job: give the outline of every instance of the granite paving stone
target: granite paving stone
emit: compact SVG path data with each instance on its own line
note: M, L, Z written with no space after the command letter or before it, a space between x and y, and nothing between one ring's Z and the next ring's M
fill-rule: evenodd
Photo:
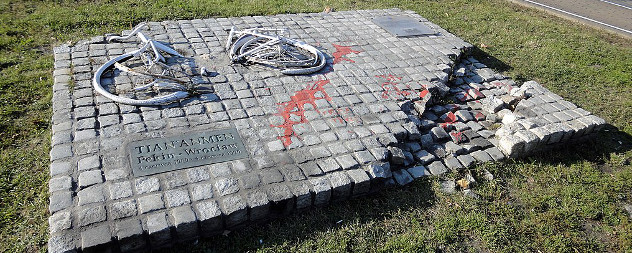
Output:
M431 175L426 168L427 167L421 166L417 166L407 169L407 170L410 175L415 179L420 177L427 176Z
M255 221L263 219L269 214L270 210L270 201L264 192L259 190L256 190L249 192L246 198L248 203L248 208L250 208L250 213L249 218L251 221ZM309 193L309 190L306 191Z
M414 179L428 175L443 176L446 172L485 162L524 156L568 142L592 136L603 128L605 121L565 100L534 81L518 83L494 71L470 56L473 46L413 12L392 9L388 10L357 10L315 14L282 14L274 16L240 17L153 22L141 30L154 39L165 43L187 56L181 60L165 53L166 65L184 70L198 85L199 92L177 102L156 106L135 106L114 102L95 91L92 85L93 73L108 59L140 48L140 41L106 42L104 35L54 47L55 58L53 74L49 198L50 224L49 252L88 251L92 249L132 252L171 246L178 242L214 235L298 209L303 209L378 191L384 187L410 183ZM234 24L241 29L252 27L290 28L290 37L315 45L327 56L326 70L309 75L286 76L271 67L230 64L224 48L228 32ZM389 15L410 17L438 32L431 36L396 37L374 23L374 18ZM141 80L125 72L116 71L101 78L102 86L113 92L127 92L126 97L147 98L157 94L132 89ZM194 134L210 131L234 131L232 136L192 138ZM212 66L212 76L200 76L199 66ZM135 56L121 64L143 64ZM446 185L454 187L454 180L446 180Z
M143 231L142 222L138 219L129 219L121 221L115 223L114 235L119 243L122 252L132 252L140 250L146 246L146 240L142 237Z

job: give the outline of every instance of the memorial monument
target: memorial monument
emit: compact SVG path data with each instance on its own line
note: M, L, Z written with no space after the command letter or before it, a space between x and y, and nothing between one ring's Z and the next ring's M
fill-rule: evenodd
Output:
M155 249L219 233L225 230L377 191L386 186L407 184L422 176L440 176L450 170L459 170L481 163L522 156L588 137L605 125L604 120L570 103L533 81L519 84L495 72L467 54L472 46L413 12L391 9L151 22L137 29L143 36L134 37L131 30L118 37L102 36L55 48L50 195L50 229L49 252L110 249L123 252ZM294 63L280 63L258 48L276 38L247 38L230 54L235 32L253 29L282 29L292 45L302 49L276 47L293 52Z

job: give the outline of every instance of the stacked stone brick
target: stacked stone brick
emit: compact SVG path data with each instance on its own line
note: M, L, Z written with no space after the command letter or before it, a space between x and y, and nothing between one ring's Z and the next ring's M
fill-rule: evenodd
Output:
M534 82L518 85L471 58L461 60L470 45L413 12L394 9L307 14L151 22L147 34L155 39L166 42L189 58L183 69L192 73L201 66L219 73L214 77L195 76L200 83L210 83L210 91L169 105L153 107L139 107L117 104L95 93L91 85L92 72L110 58L138 48L139 42L105 43L103 36L56 48L53 94L53 129L50 174L50 252L111 248L125 252L166 247L176 242L193 240L247 224L376 191L387 185L411 183L415 178L463 169L478 163L499 160L509 156L522 156L549 146L596 132L605 124L603 120L573 105ZM172 136L188 132L236 127L249 153L249 158L138 177L133 175L124 146L131 141ZM283 76L273 70L255 66L229 65L222 46L232 25L242 29L253 27L288 27L294 37L321 48L328 56L328 68L311 76ZM373 16L397 15L415 18L436 31L436 35L402 38L394 37L370 21ZM129 90L134 83L115 73L102 80L112 90Z

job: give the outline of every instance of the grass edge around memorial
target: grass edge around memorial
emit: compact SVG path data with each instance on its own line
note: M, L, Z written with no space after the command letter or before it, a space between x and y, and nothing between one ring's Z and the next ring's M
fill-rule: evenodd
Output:
M50 148L50 127L53 59L51 47L67 41L128 29L139 22L147 20L181 19L320 11L328 5L336 10L392 8L410 9L476 46L475 57L519 82L534 79L566 99L604 118L612 125L595 141L575 147L522 160L479 166L471 170L476 176L486 169L497 175L492 182L481 181L475 188L482 198L477 200L437 192L438 178L417 181L413 185L390 190L371 196L336 204L262 225L185 246L190 251L406 251L589 251L632 251L632 220L621 206L632 203L632 137L632 41L544 13L499 0L403 1L241 1L206 3L202 1L155 1L151 3L138 1L65 1L53 2L3 1L0 7L0 252L44 251L48 233L48 152ZM447 176L457 180L461 175L452 174Z

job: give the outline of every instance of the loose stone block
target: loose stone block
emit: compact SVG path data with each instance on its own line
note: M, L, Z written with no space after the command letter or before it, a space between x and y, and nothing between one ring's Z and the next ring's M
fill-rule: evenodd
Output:
M453 171L458 171L465 168L465 167L456 157L452 156L449 156L445 158L444 162L447 167L448 168Z
M390 150L391 155L391 159L390 159L393 164L403 165L405 163L406 159L406 158L403 151L399 148L395 147L388 147L389 152Z
M432 154L430 153L425 150L420 150L414 154L415 159L424 165L429 163L435 160L437 158Z
M432 137L434 141L441 141L450 138L450 137L444 129L440 127L433 127L431 130Z
M493 161L494 160L489 154L484 151L480 150L478 150L471 153L470 154L473 158L482 163L489 162Z
M524 150L525 141L520 138L512 135L502 136L499 142L500 146L499 147L503 153L509 156L515 157L520 156L524 153L521 152Z
M415 167L414 167L407 169L408 173L415 179L420 177L432 175L428 172L424 166L417 166Z
M427 166L428 170L433 174L431 175L439 176L449 171L448 170L440 161L436 161L432 163L431 163L428 165Z
M413 180L413 178L406 170L402 169L403 170L399 170L393 171L393 177L397 183L401 185L405 185L411 183Z
M392 177L392 173L390 169L390 164L388 163L381 163L379 164L371 164L367 166L366 166L365 170L368 172L369 176L373 179L377 178L386 179Z
M468 154L464 154L457 157L457 158L462 165L466 167L466 168L471 166L475 164L476 162L476 161L472 156Z

